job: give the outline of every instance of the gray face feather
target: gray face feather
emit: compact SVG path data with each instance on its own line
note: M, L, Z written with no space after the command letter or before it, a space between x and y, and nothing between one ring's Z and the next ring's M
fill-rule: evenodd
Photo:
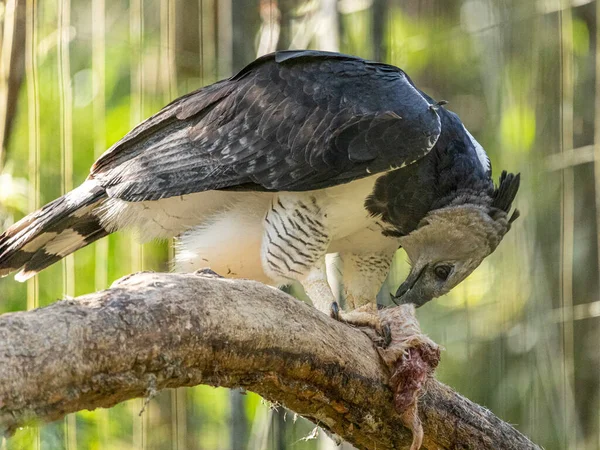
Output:
M494 250L510 226L505 212L496 213L494 219L489 215L484 207L466 204L439 209L428 214L418 229L407 236L400 239L401 244L408 254L412 267L409 275L404 283L398 289L395 300L399 303L410 303L420 306L432 299L445 294L462 281Z

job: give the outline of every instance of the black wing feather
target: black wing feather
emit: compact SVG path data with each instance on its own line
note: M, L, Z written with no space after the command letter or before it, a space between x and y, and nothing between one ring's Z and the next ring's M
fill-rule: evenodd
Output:
M97 161L90 176L100 181L110 196L130 201L152 200L214 189L238 189L304 191L331 186L412 163L427 154L440 135L440 117L403 72L397 68L345 55L311 51L290 51L268 55L255 61L232 78L207 87L176 100L157 114L138 126Z

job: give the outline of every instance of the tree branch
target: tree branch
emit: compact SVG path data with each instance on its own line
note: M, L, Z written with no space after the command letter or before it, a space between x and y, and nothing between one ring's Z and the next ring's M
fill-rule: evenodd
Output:
M56 303L33 311L0 315L0 433L9 434L33 420L52 421L78 410L112 406L133 397L150 396L160 389L207 384L215 386L240 387L256 392L267 399L284 405L363 449L409 448L412 438L410 431L403 427L393 406L388 373L370 339L360 331L330 319L313 308L279 291L256 282L206 277L194 274L163 274L141 273L120 280L108 290ZM430 379L419 402L419 412L425 432L424 447L430 449L476 448L481 449L538 449L527 438L483 408L471 402L435 380Z

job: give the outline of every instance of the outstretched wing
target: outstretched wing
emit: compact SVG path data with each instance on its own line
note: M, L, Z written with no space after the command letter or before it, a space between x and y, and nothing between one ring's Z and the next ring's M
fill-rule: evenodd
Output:
M208 190L231 189L305 191L331 186L412 163L428 153L440 134L440 119L428 100L422 96L405 73L395 67L333 53L309 51L287 51L265 56L252 63L232 78L217 83L180 98L137 127L105 153L94 165L90 177L98 180L110 196L129 201L153 200Z

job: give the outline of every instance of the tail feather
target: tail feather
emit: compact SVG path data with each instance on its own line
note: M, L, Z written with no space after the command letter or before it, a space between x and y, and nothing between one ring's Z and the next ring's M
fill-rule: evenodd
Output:
M81 186L26 217L8 229L0 238L0 276L5 276L23 267L22 271L15 277L20 281L24 281L50 265L71 253L108 234L92 211L99 205L106 196L104 189L93 181L87 181Z
M34 253L25 263L22 269L14 278L18 281L25 281L51 265L77 250L86 246L99 239L106 236L110 233L103 228L96 216L90 214L81 218L76 227L66 229Z

